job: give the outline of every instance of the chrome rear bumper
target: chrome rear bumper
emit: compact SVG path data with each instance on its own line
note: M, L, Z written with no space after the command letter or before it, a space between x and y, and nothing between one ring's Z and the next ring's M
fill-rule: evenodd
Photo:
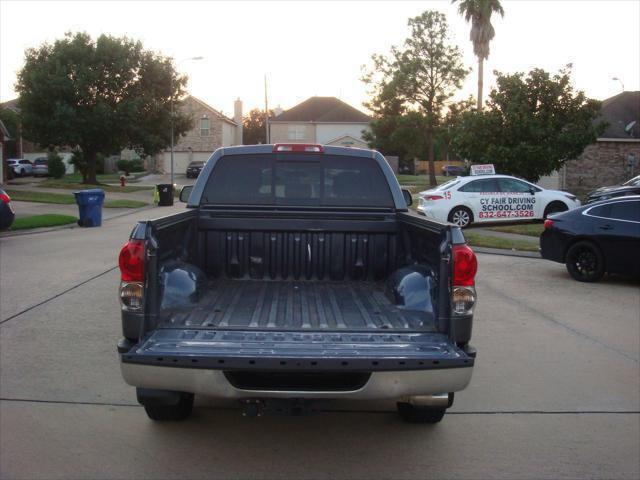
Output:
M426 370L384 371L373 372L367 382L361 387L355 390L343 391L304 391L246 390L234 387L227 379L222 370L195 368L181 368L125 363L121 362L122 375L128 384L135 387L186 392L218 398L236 399L262 397L271 398L359 399L363 400L396 399L425 396L463 390L469 384L472 374L473 366Z

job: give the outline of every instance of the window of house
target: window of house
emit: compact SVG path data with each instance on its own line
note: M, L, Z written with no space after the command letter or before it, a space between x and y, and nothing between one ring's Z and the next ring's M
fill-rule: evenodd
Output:
M204 117L200 120L200 136L209 136L210 134L210 121L208 118Z
M288 140L304 140L306 137L306 125L288 125Z

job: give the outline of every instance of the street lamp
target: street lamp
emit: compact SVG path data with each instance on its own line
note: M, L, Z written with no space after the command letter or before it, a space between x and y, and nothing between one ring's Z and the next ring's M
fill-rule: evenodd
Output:
M173 75L171 78L171 97L170 101L171 113L170 121L171 137L170 163L171 177L171 184L173 190L174 180L174 97L173 99L174 92ZM204 57L200 56L196 56L194 57L189 57L181 60L175 65L177 66L181 64L186 61L196 61L203 60Z
M623 82L617 77L613 77L612 80L614 81L618 81L620 84L622 88L623 93L625 89L624 86Z

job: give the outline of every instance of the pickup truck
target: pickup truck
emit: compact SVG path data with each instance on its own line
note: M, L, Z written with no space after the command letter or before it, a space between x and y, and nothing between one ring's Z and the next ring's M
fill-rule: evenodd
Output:
M420 423L438 423L452 403L454 395L470 383L476 353L470 342L475 294L476 257L457 226L425 218L409 211L412 195L401 188L382 154L369 150L318 145L278 144L220 148L212 154L194 186L182 189L181 200L187 202L186 211L137 224L119 256L123 338L117 343L123 379L137 390L137 398L152 420L180 420L191 415L195 395L238 400L246 415L278 411L301 413L331 399L394 400L402 420Z

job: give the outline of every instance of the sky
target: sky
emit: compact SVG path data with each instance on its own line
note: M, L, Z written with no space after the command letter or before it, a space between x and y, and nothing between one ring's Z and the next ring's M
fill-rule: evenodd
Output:
M465 65L474 69L456 98L465 98L476 93L476 62L469 37L469 27L449 0L427 1L157 1L36 1L0 0L0 101L15 98L13 86L23 62L25 49L60 38L68 31L85 31L95 37L103 33L140 39L145 47L176 59L178 70L189 75L189 92L225 113L232 116L234 99L243 99L245 112L254 107L264 108L264 75L267 77L269 107L289 108L311 96L335 96L359 109L368 98L367 87L360 81L362 65L369 64L372 53L387 53L392 45L401 45L408 34L407 19L430 9L445 12L450 26L451 40L462 49ZM485 64L485 93L494 83L493 70L509 73L540 67L554 72L568 63L573 63L573 85L594 99L605 99L620 92L623 86L611 77L619 77L626 90L640 90L640 0L502 0L506 16L492 18L496 32L489 59ZM195 56L205 57L201 61L185 60Z

